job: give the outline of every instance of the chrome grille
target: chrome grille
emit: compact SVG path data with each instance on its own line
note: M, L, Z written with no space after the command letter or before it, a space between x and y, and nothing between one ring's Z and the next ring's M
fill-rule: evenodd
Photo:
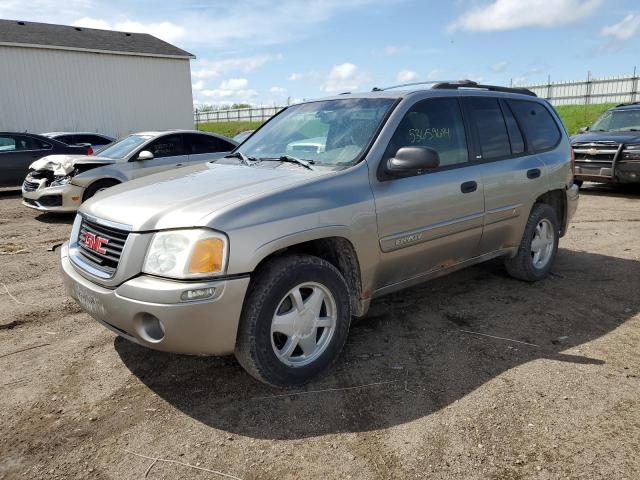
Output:
M612 164L620 145L616 142L610 141L600 141L598 142L584 142L574 143L572 146L574 151L576 162Z
M37 190L39 186L39 183L33 182L26 180L23 183L23 190L29 192Z
M99 270L111 276L115 273L129 233L126 231L116 229L112 227L107 227L87 219L83 217L80 227L78 237L78 253L81 255L83 260ZM108 241L100 245L104 252L99 252L87 246L86 241L88 236L100 237Z

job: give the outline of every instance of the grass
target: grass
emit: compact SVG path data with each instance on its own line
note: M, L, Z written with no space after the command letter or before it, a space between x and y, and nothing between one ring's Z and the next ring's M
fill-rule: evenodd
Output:
M233 121L227 122L204 123L197 125L197 128L202 131L217 133L231 138L243 131L249 130L253 130L260 126L263 122L256 121L252 122L248 121Z
M587 105L567 105L555 107L557 111L564 123L570 135L576 134L580 128L591 125L605 110L617 104L613 103L605 103L607 104Z
M568 105L555 107L566 127L570 135L577 133L580 128L590 125L607 109L617 105L614 103L605 103L607 104L587 105ZM245 130L253 130L260 126L263 122L256 121L252 122L246 121L233 121L229 122L209 123L198 124L198 129L224 135L228 137L232 137ZM307 132L308 136L321 136L323 132Z

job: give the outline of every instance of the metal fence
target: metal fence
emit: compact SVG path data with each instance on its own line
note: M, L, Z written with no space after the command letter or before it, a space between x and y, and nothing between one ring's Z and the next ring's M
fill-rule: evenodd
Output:
M548 100L554 105L596 104L607 103L623 103L640 101L639 79L634 68L634 74L630 76L604 77L592 77L589 72L584 80L555 82L549 77L548 82L544 84L512 84L515 86L528 88L539 96Z
M523 87L530 89L540 97L547 99L554 105L596 104L607 103L623 103L640 101L640 79L636 74L635 67L633 75L627 76L605 77L593 77L589 72L584 80L562 81L552 81L549 76L547 83L539 84L516 84L512 82L512 86ZM257 107L237 109L194 111L194 122L196 126L203 123L208 123L238 121L265 121L286 107L282 106L273 106L269 107Z
M237 109L215 110L199 111L197 108L194 112L194 122L196 126L202 123L231 122L232 121L265 121L286 107L278 106L271 107L258 107Z

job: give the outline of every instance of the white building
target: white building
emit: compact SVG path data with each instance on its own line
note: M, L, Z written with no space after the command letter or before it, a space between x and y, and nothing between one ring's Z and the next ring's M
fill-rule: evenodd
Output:
M180 128L193 128L193 108L190 69L190 60L194 55L150 35L0 19L0 131L25 131L36 133L55 131L94 131L118 137L135 131Z

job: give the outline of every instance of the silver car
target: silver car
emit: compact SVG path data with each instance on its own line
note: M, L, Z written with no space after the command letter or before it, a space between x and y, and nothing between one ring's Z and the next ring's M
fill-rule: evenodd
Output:
M89 314L114 333L140 345L164 351L204 355L234 355L252 376L270 385L286 387L301 385L329 367L337 358L346 340L352 316L364 316L374 298L489 259L501 257L510 276L530 283L545 278L551 270L559 244L577 207L578 189L573 180L569 140L560 119L550 104L528 91L467 83L441 83L427 90L387 91L345 95L289 106L261 127L229 158L155 175L115 187L84 204L76 218L69 241L60 251L65 288ZM323 147L305 151L304 158L289 156L290 146L308 137L316 144L322 136Z
M31 164L29 172L22 186L23 204L28 207L47 212L74 212L85 201L97 193L118 184L147 175L221 157L235 148L238 144L234 140L217 135L195 131L172 130L159 132L143 132L130 135L102 149L95 155L86 156L78 155L53 155L42 158Z

